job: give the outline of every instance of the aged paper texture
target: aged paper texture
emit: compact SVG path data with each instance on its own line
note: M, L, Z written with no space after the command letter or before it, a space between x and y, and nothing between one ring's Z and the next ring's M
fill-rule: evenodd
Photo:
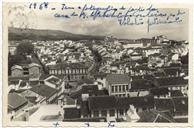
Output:
M84 2L80 3L72 2L40 2L33 1L29 2L3 2L3 126L52 127L128 127L149 127L151 126L164 128L171 127L192 127L192 106L193 102L192 95L192 63L191 58L193 53L192 42L192 5L184 4L134 3L114 2Z

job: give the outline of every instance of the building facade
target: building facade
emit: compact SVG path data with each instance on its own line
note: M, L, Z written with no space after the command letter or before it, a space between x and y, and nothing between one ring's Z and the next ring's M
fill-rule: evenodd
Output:
M108 89L109 95L113 95L122 97L123 95L123 97L127 96L127 94L129 90L131 87L131 81L130 77L126 74L109 74L111 75L107 75L106 80L106 88Z
M41 74L41 66L35 63L32 63L30 64L16 65L12 66L11 71L11 76L14 77L22 77L29 76L29 80L38 80Z
M61 64L53 65L48 67L49 69L49 74L56 75L62 75L66 76L67 79L71 81L74 81L82 79L87 77L88 73L88 66L87 68L84 64L78 63L73 63L71 64Z

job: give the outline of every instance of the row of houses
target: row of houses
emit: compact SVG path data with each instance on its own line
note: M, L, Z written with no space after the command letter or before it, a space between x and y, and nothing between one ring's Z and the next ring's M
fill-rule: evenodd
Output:
M62 81L62 79L57 76L53 75L47 75L41 74L41 75L38 80L34 80L32 81L28 78L30 77L9 77L9 84L8 89L9 87L8 100L8 114L10 114L11 119L15 119L19 114L31 107L39 105L53 104L53 103L57 104L58 103L58 99L62 94L63 96L64 88L64 81Z
M120 97L112 95L107 95L106 93L102 94L95 93L95 96L93 92L97 92L99 91L95 89L91 89L97 87L94 85L85 85L85 87L89 89L79 93L81 94L81 98L70 97L65 101L63 109L64 109L64 121L120 121L135 122L139 121L141 122L145 122L147 118L151 115L156 117L154 119L150 119L147 122L158 120L158 122L161 122L157 119L157 115L160 114L165 122L176 122L175 119L177 120L184 119L187 117L188 111L188 97L182 96L177 97L161 98L156 98L152 95L141 96L131 97ZM143 117L145 112L147 112L147 117ZM168 116L171 115L170 117Z

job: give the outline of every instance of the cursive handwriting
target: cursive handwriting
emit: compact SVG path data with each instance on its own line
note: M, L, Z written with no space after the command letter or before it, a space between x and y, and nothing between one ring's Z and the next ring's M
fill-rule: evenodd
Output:
M92 4L86 4L83 6L76 6L78 7L69 6L66 4L61 4L61 7L58 9L63 11L62 13L56 12L52 15L56 18L70 19L71 18L76 17L80 19L90 19L95 20L104 18L109 19L107 18L115 19L117 20L119 25L123 26L134 25L147 25L147 29L148 33L150 31L150 27L158 25L167 24L174 24L182 22L184 19L185 12L179 9L173 9L173 12L167 11L164 10L166 9L161 9L157 8L152 5L151 5L147 7L141 7L143 6L135 7L131 6L126 8L123 4L121 7L115 7L111 5L103 6L96 6ZM56 11L57 9L52 7L48 7L51 5L47 2L42 2L44 3L31 3L29 6L30 9L35 9L44 10L48 9Z

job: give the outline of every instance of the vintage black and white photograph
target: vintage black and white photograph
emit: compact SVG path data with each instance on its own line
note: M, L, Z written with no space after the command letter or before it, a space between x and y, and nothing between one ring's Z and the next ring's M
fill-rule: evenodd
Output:
M52 126L52 122L109 122L118 123L122 122L129 123L189 123L189 100L190 96L189 75L189 51L190 47L189 18L190 13L189 8L181 7L160 6L152 4L145 5L139 4L113 4L109 3L99 4L84 3L80 4L64 3L35 2L23 3L4 3L5 16L7 27L7 43L6 48L7 60L6 67L3 72L7 72L7 80L3 86L8 90L4 94L7 98L5 113L7 114L6 118L11 122L49 122Z

